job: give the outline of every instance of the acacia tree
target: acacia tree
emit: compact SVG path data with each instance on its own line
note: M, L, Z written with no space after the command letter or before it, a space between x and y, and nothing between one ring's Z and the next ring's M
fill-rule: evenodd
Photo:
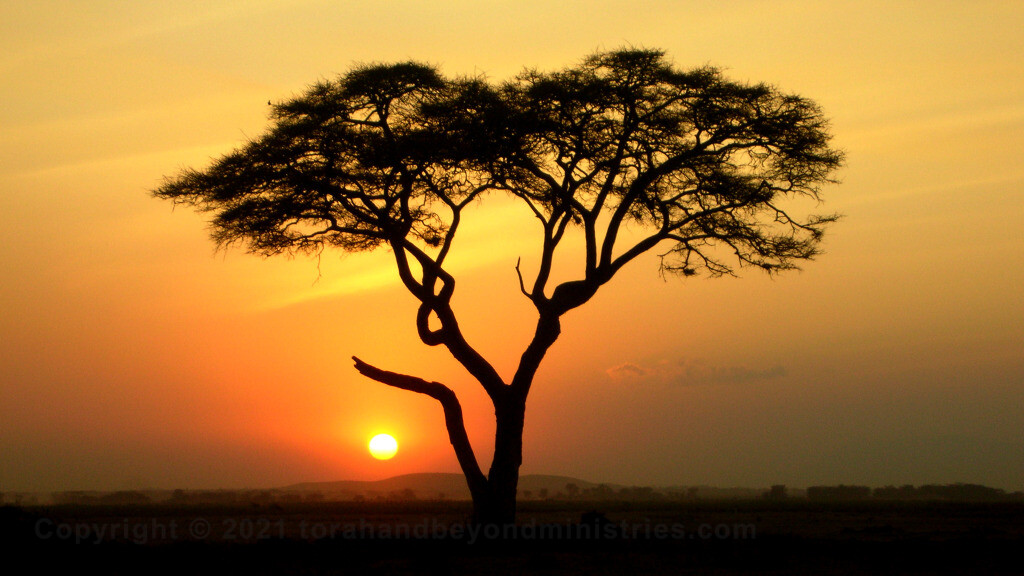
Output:
M777 273L815 256L825 227L836 219L833 215L797 215L781 203L800 197L816 200L843 156L829 145L827 121L813 101L765 86L729 82L713 67L679 71L659 51L631 49L597 53L558 73L529 70L499 86L480 79L448 78L431 66L413 62L361 66L335 80L316 84L303 95L274 106L269 132L201 171L188 170L168 180L153 194L212 214L212 237L221 246L241 243L257 254L389 249L402 282L419 304L415 321L419 337L428 346L444 346L484 389L494 405L496 421L493 458L486 475L473 452L456 394L445 384L383 370L354 357L355 369L373 381L434 397L442 405L448 434L472 495L476 522L514 522L526 401L542 359L561 333L560 317L587 302L629 262L657 248L663 273L727 275L746 265ZM511 195L536 217L543 240L534 275L525 277L517 261L518 287L536 309L536 330L508 381L465 339L451 304L456 282L445 266L466 206L494 191ZM568 233L582 235L585 251L579 277L552 285L553 260Z

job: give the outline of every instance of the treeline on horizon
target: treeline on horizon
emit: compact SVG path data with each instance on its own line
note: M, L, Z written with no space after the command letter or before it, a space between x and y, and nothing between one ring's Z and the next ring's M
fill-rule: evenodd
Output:
M754 499L800 501L924 501L979 502L1024 501L1024 492L1012 492L977 484L960 483L873 487L858 485L811 486L805 489L790 490L784 485L774 485L767 491L702 487L656 489L652 487L615 487L603 484L582 488L574 483L568 483L563 490L525 490L520 493L520 502L688 502L703 500L733 500ZM154 504L175 506L226 505L277 506L302 503L311 504L327 502L381 503L392 502L453 502L465 499L444 494L423 494L407 489L339 496L317 492L298 492L283 490L228 490L120 491L107 492L91 491L67 491L51 493L47 499L35 494L14 493L0 494L0 505L143 505Z
M865 486L850 486L846 485L830 486L813 486L806 489L807 500L864 500L868 499L883 500L928 500L978 502L1015 500L1024 501L1024 493L1018 492L1008 493L1004 490L975 484L955 483L942 485L930 484L918 486L909 485L872 488Z

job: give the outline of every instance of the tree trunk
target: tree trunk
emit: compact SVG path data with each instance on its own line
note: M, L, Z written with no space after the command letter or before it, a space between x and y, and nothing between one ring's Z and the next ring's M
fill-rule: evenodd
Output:
M525 412L525 402L517 399L506 399L496 411L496 429L494 454L487 482L487 489L481 497L474 495L473 508L473 521L478 524L509 525L515 523L517 491L519 472L522 461L522 440Z
M525 416L526 399L540 363L549 348L557 339L560 333L559 315L542 313L533 339L523 355L511 385L494 397L496 425L494 455L488 475L487 488L482 497L474 496L474 523L507 525L515 523L519 470L522 463L522 445Z

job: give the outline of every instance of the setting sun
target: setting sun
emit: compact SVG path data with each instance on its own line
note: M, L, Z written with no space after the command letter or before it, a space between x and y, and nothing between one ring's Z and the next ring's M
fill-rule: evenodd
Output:
M394 437L387 434L378 434L369 441L369 451L374 458L381 460L388 460L396 455L398 448L398 444Z

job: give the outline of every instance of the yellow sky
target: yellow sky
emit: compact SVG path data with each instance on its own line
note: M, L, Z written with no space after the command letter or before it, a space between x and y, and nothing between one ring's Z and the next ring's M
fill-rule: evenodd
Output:
M827 208L846 215L826 239L826 254L803 271L770 280L751 272L738 279L659 280L653 258L633 263L591 303L565 318L562 337L543 366L528 407L524 472L568 474L607 482L762 486L768 484L977 482L1015 490L1023 489L1024 303L1024 163L1024 5L1018 2L623 2L457 1L296 1L230 2L25 1L0 6L0 491L102 488L256 486L458 469L435 402L360 378L347 359L354 354L383 367L450 383L461 395L476 448L486 461L491 412L482 393L443 351L423 347L415 336L412 300L393 279L386 254L290 260L264 260L235 251L215 254L200 216L148 197L161 178L229 151L266 127L267 100L282 100L357 63L413 58L439 65L448 73L506 78L529 66L552 70L596 50L631 45L665 49L680 67L715 64L736 80L765 81L819 101L832 121L836 142L849 156L840 186L826 190ZM531 218L496 198L482 204L457 241L458 309L468 336L507 375L531 331L528 306L515 284L514 260L534 258ZM386 462L371 460L364 443L376 432L391 432L402 443L398 456Z

